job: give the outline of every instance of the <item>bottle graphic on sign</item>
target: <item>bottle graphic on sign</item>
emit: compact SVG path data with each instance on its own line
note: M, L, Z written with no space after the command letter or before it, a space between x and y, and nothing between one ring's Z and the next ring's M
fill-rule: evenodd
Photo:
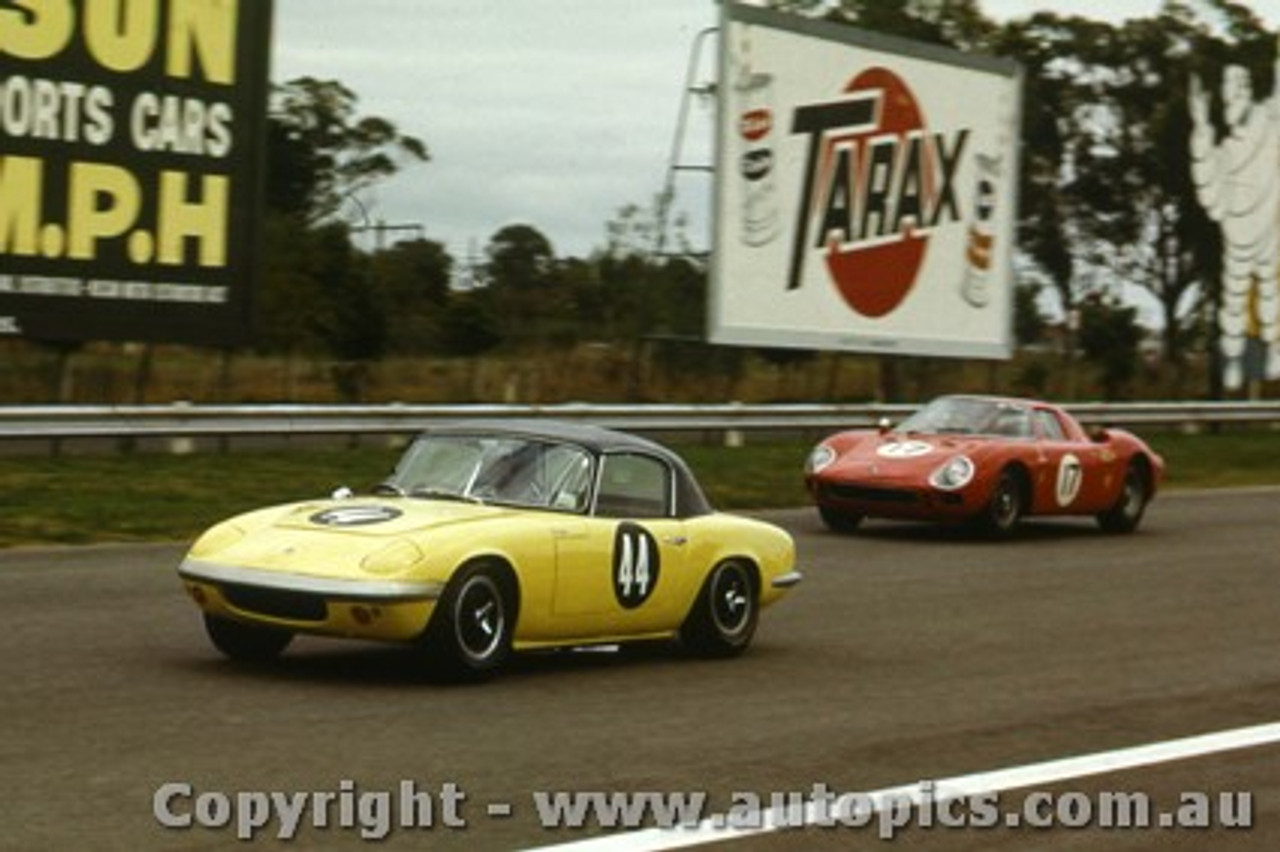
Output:
M975 185L973 211L968 230L965 253L965 272L961 287L961 295L971 305L978 308L986 307L991 297L989 280L995 242L995 222L1001 165L1001 157L979 154L976 158L978 173Z
M776 196L774 139L775 135L775 119L772 102L774 75L752 70L749 41L744 38L739 54L740 63L734 84L738 172L741 195L741 239L746 245L757 246L765 245L778 235L780 218Z

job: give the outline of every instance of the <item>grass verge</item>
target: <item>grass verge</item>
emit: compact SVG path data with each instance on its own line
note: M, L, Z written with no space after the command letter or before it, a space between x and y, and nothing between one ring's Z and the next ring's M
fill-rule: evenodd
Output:
M382 479L395 463L397 451L366 446L349 449L214 453L181 456L150 454L100 456L0 457L0 546L190 539L217 520L255 507L325 495L343 483L359 491ZM787 507L807 504L800 471L811 444L802 441L776 442L759 440L737 449L698 443L672 444L688 460L716 507L727 509ZM1197 435L1157 432L1146 437L1168 462L1167 488L1200 488L1280 484L1280 433L1268 429Z

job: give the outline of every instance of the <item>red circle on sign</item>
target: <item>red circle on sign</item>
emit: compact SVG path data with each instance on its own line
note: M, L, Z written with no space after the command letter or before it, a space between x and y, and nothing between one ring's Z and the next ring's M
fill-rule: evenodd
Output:
M872 318L887 315L901 304L915 283L924 258L928 237L907 231L891 241L863 247L842 248L835 239L828 243L825 259L830 274L843 300L859 314ZM858 151L873 137L882 138L887 135L896 135L903 141L910 132L923 130L924 123L914 95L897 75L884 67L872 67L858 74L846 88L847 92L882 91L880 120L877 128L842 139L858 142ZM932 182L931 165L927 159L922 178L927 187ZM866 177L860 173L858 179L862 181Z

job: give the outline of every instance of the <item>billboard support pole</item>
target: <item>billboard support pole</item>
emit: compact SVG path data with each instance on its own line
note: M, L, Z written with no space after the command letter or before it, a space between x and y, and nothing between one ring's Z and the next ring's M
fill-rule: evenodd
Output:
M696 95L715 94L715 84L695 85L694 79L701 60L701 55L706 39L718 31L716 27L702 29L695 37L690 52L683 91L670 153L665 181L657 202L654 255L662 256L665 249L668 220L675 193L675 181L678 173L682 171L714 172L714 167L709 165L688 165L681 162L683 146L687 125L690 99Z

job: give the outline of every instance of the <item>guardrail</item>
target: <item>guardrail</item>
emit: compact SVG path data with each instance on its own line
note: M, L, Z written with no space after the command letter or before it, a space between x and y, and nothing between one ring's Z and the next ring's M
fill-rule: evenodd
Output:
M458 419L476 420L521 418L572 420L645 433L722 433L728 435L765 431L817 431L870 426L885 418L897 422L918 406L901 404L777 404L635 405L607 404L509 405L201 405L177 403L168 405L84 406L0 406L0 441L63 442L78 439L116 439L120 440L220 438L288 438L308 436L379 436L410 435L430 423ZM1242 402L1084 403L1065 406L1085 424L1130 427L1202 427L1220 424L1280 424L1280 401Z

